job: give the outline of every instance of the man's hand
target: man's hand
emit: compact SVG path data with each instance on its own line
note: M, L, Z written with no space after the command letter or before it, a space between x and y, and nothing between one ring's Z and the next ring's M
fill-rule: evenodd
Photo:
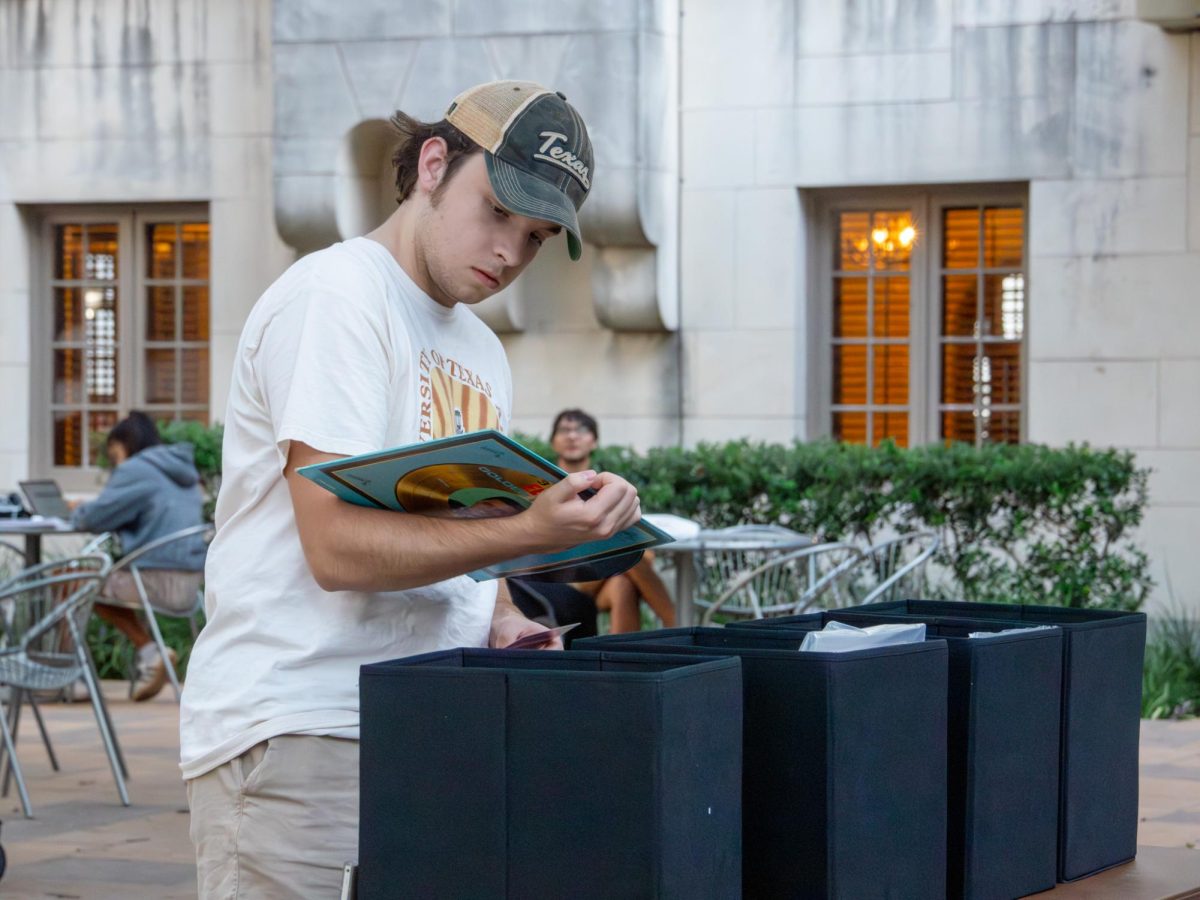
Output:
M509 598L506 584L501 581L489 633L489 648L504 648L525 635L548 631L546 627L525 617ZM556 636L538 649L551 650L563 650L562 637Z
M640 502L636 490L628 481L612 473L597 473L591 470L568 475L565 479L542 492L527 511L521 514L539 541L543 541L547 552L562 550L590 541L606 539L636 523L641 517ZM586 500L578 495L589 489L596 492Z

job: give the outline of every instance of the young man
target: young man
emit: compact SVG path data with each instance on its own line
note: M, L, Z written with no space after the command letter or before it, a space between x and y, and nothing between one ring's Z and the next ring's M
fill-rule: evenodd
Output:
M666 628L675 625L675 611L669 592L653 566L653 552L647 551L640 561L624 573L599 581L575 584L575 588L594 598L597 610L610 612L610 632L621 633L640 630L641 624L639 600L645 600ZM580 473L591 470L591 455L598 447L598 426L594 417L578 408L561 411L555 419L551 431L551 446L557 456L557 465L568 473Z
M506 428L512 412L511 377L502 346L468 308L512 283L545 243L565 228L572 259L581 252L577 212L591 187L592 151L584 123L563 96L529 83L501 82L473 87L454 100L442 121L428 126L397 112L400 146L395 156L399 207L376 231L301 259L267 290L247 319L238 348L225 423L224 474L206 573L208 622L193 651L181 714L182 768L188 787L201 897L320 897L337 892L342 863L357 859L358 669L363 663L463 645L502 647L543 627L524 618L494 582L476 583L463 573L526 553L552 551L608 536L632 524L640 515L636 491L620 477L581 471L541 494L527 510L509 517L465 519L410 515L349 505L296 473L300 466L481 428ZM597 491L586 503L578 495L587 487Z

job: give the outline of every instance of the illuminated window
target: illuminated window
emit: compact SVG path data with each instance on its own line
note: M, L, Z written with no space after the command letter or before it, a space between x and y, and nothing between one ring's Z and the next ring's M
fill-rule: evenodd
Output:
M908 440L909 400L911 261L916 232L910 210L882 210L866 212L839 212L833 278L832 391L832 430L834 437L847 442L876 444L888 437L905 446Z
M120 346L118 324L119 229L116 222L57 225L54 229L55 257L50 285L53 320L50 343L53 375L50 400L54 466L88 466L94 461L96 448L90 445L88 434L110 428L116 423L119 400L118 354Z
M147 267L143 284L146 308L143 359L142 407L159 418L181 418L207 421L209 397L209 224L204 222L157 222L144 225Z
M815 382L824 386L814 416L819 431L842 441L877 445L887 438L902 446L929 442L1014 443L1021 439L1024 406L1024 340L1028 298L1024 255L1025 219L1023 200L1012 190L1009 199L963 202L964 193L950 189L943 195L890 191L873 200L870 194L821 196L816 209L828 226L827 302L814 358L822 373Z
M44 397L35 397L34 409L49 409L47 420L35 424L34 449L39 458L53 461L54 475L95 467L100 438L130 409L144 409L159 419L193 419L207 422L209 415L209 224L193 215L162 215L147 211L120 211L114 214L48 215L46 243L50 251L47 313L35 325L48 339L49 356L44 364Z
M942 212L943 248L939 271L941 290L940 366L941 394L938 406L942 440L974 443L1019 443L1021 430L1023 340L1025 315L1024 214L1020 207L979 206L946 208Z

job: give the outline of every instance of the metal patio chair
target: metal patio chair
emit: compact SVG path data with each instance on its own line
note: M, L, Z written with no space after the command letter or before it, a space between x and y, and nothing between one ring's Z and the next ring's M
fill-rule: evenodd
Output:
M112 567L110 574L127 569L134 580L139 599L139 603L126 603L106 595L97 598L106 605L138 610L144 614L153 639L160 653L177 700L181 697L181 686L166 643L162 635L156 616L187 619L194 639L198 633L196 618L203 607L203 589L197 590L186 611L167 607L147 590L139 562L147 553L173 543L201 536L207 545L215 531L211 524L201 524L173 532L139 547L134 551L119 558Z
M942 545L939 533L929 530L921 530L900 535L880 541L863 550L863 560L841 575L840 591L848 603L865 604L927 595L925 576L928 562Z
M88 687L93 710L122 804L130 805L125 783L127 772L86 644L86 630L93 602L112 565L110 557L100 553L49 562L28 568L0 586L0 684L9 688L7 713L0 716L0 760L4 761L6 786L10 776L15 781L25 817L33 817L32 808L15 749L23 697L30 701L46 740L44 728L31 692L63 690L81 678ZM54 769L58 767L47 739L47 746Z
M795 613L805 597L831 583L837 574L858 560L862 553L849 544L838 541L781 550L768 544L748 544L744 547L726 544L719 550L704 549L698 554L700 565L695 605L702 610L701 625L712 625L718 618L760 618Z
M17 546L0 540L0 583L11 578L27 566L27 559L23 550Z

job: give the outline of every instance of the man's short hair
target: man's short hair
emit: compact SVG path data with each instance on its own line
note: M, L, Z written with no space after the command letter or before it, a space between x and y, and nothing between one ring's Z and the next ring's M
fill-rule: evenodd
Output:
M124 419L118 422L110 431L106 440L107 446L116 443L121 445L128 456L132 457L148 447L157 445L162 442L154 419L144 412L134 410Z
M397 204L402 204L412 193L417 180L419 156L424 143L431 138L441 138L447 144L447 166L445 174L434 195L435 206L441 191L449 182L461 164L474 153L482 151L482 147L463 134L459 129L444 119L433 123L424 123L401 111L395 111L390 120L397 134L399 142L391 160L395 169L395 182L397 193Z
M575 422L588 430L598 441L598 426L595 418L578 408L564 410L555 417L551 431L551 439L556 434L561 423L565 421Z

